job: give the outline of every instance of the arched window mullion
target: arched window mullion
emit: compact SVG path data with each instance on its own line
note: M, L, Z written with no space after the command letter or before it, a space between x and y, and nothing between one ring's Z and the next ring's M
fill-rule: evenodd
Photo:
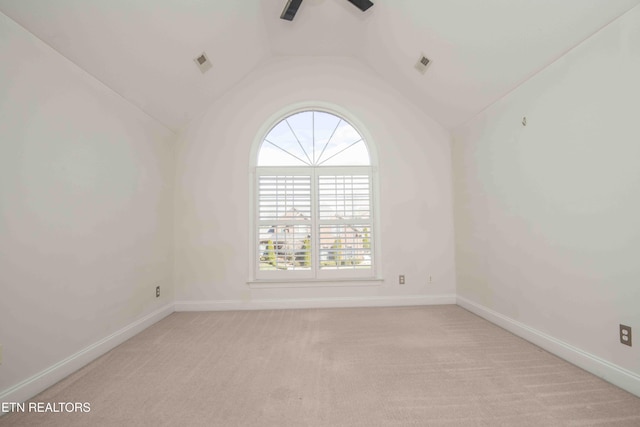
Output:
M294 136L295 137L298 144L299 145L308 161L308 164L311 165L314 163L312 159L309 158L308 154L304 148L304 147L300 141L300 140L287 119L285 119L285 121Z
M266 139L264 141L270 144L276 148L286 153L292 157L293 157L303 163L308 165L312 165L292 153L281 147Z
M364 140L360 139L342 149L338 152L332 155L323 161L317 164L319 166L320 166L328 161L333 158L337 156L353 146L358 143Z
M320 160L322 157L327 147L330 143L338 128L342 122L344 120L340 119L342 120L339 120L329 138L325 144L317 160L314 164L319 164ZM315 142L314 140L314 144L315 146Z

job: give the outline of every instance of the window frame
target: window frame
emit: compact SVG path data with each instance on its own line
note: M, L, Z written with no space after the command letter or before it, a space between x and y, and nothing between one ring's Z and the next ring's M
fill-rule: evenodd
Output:
M381 248L380 244L378 170L376 163L376 157L370 136L354 125L352 120L348 119L344 113L325 108L311 107L307 106L281 114L258 134L251 155L250 178L250 204L251 208L250 223L250 271L248 283L252 285L279 284L287 287L299 284L307 287L311 282L321 286L332 286L348 284L357 286L368 285L379 285L382 281L380 274L380 260ZM259 238L261 222L259 216L259 200L260 176L278 176L301 175L311 177L311 223L312 267L308 270L260 271L260 261L261 251ZM333 115L347 123L360 134L369 154L369 165L329 166L316 165L306 166L258 166L258 159L263 142L272 129L287 118L302 112L321 112ZM338 269L320 268L320 250L319 225L327 223L319 218L318 180L320 176L348 176L350 175L369 176L369 200L370 218L365 221L370 231L369 243L371 253L370 258L371 268ZM346 225L355 221L345 220L341 221ZM359 220L358 226L364 222Z

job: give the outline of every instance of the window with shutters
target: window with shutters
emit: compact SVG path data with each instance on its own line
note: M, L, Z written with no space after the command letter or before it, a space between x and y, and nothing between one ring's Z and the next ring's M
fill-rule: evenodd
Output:
M255 172L254 276L258 280L308 280L375 278L375 236L376 230L374 218L374 177L368 147L361 134L345 119L327 111L307 110L290 115L273 126L262 141L258 150Z

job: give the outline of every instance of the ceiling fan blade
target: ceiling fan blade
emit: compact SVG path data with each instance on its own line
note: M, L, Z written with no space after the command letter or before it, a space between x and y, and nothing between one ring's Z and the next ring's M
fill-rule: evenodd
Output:
M371 1L367 0L347 0L351 3L357 7L363 12L370 8L373 4Z
M282 13L280 17L280 18L285 20L292 21L294 18L300 5L302 2L302 0L288 0Z

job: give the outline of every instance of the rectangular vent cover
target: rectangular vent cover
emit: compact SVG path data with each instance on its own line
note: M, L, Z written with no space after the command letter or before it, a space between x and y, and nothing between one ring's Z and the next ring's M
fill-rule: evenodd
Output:
M426 72L427 68L431 62L425 55L421 55L421 56L415 66L415 68L423 74Z
M202 54L195 58L194 57L194 61L202 73L204 73L213 67L205 52L202 53Z

